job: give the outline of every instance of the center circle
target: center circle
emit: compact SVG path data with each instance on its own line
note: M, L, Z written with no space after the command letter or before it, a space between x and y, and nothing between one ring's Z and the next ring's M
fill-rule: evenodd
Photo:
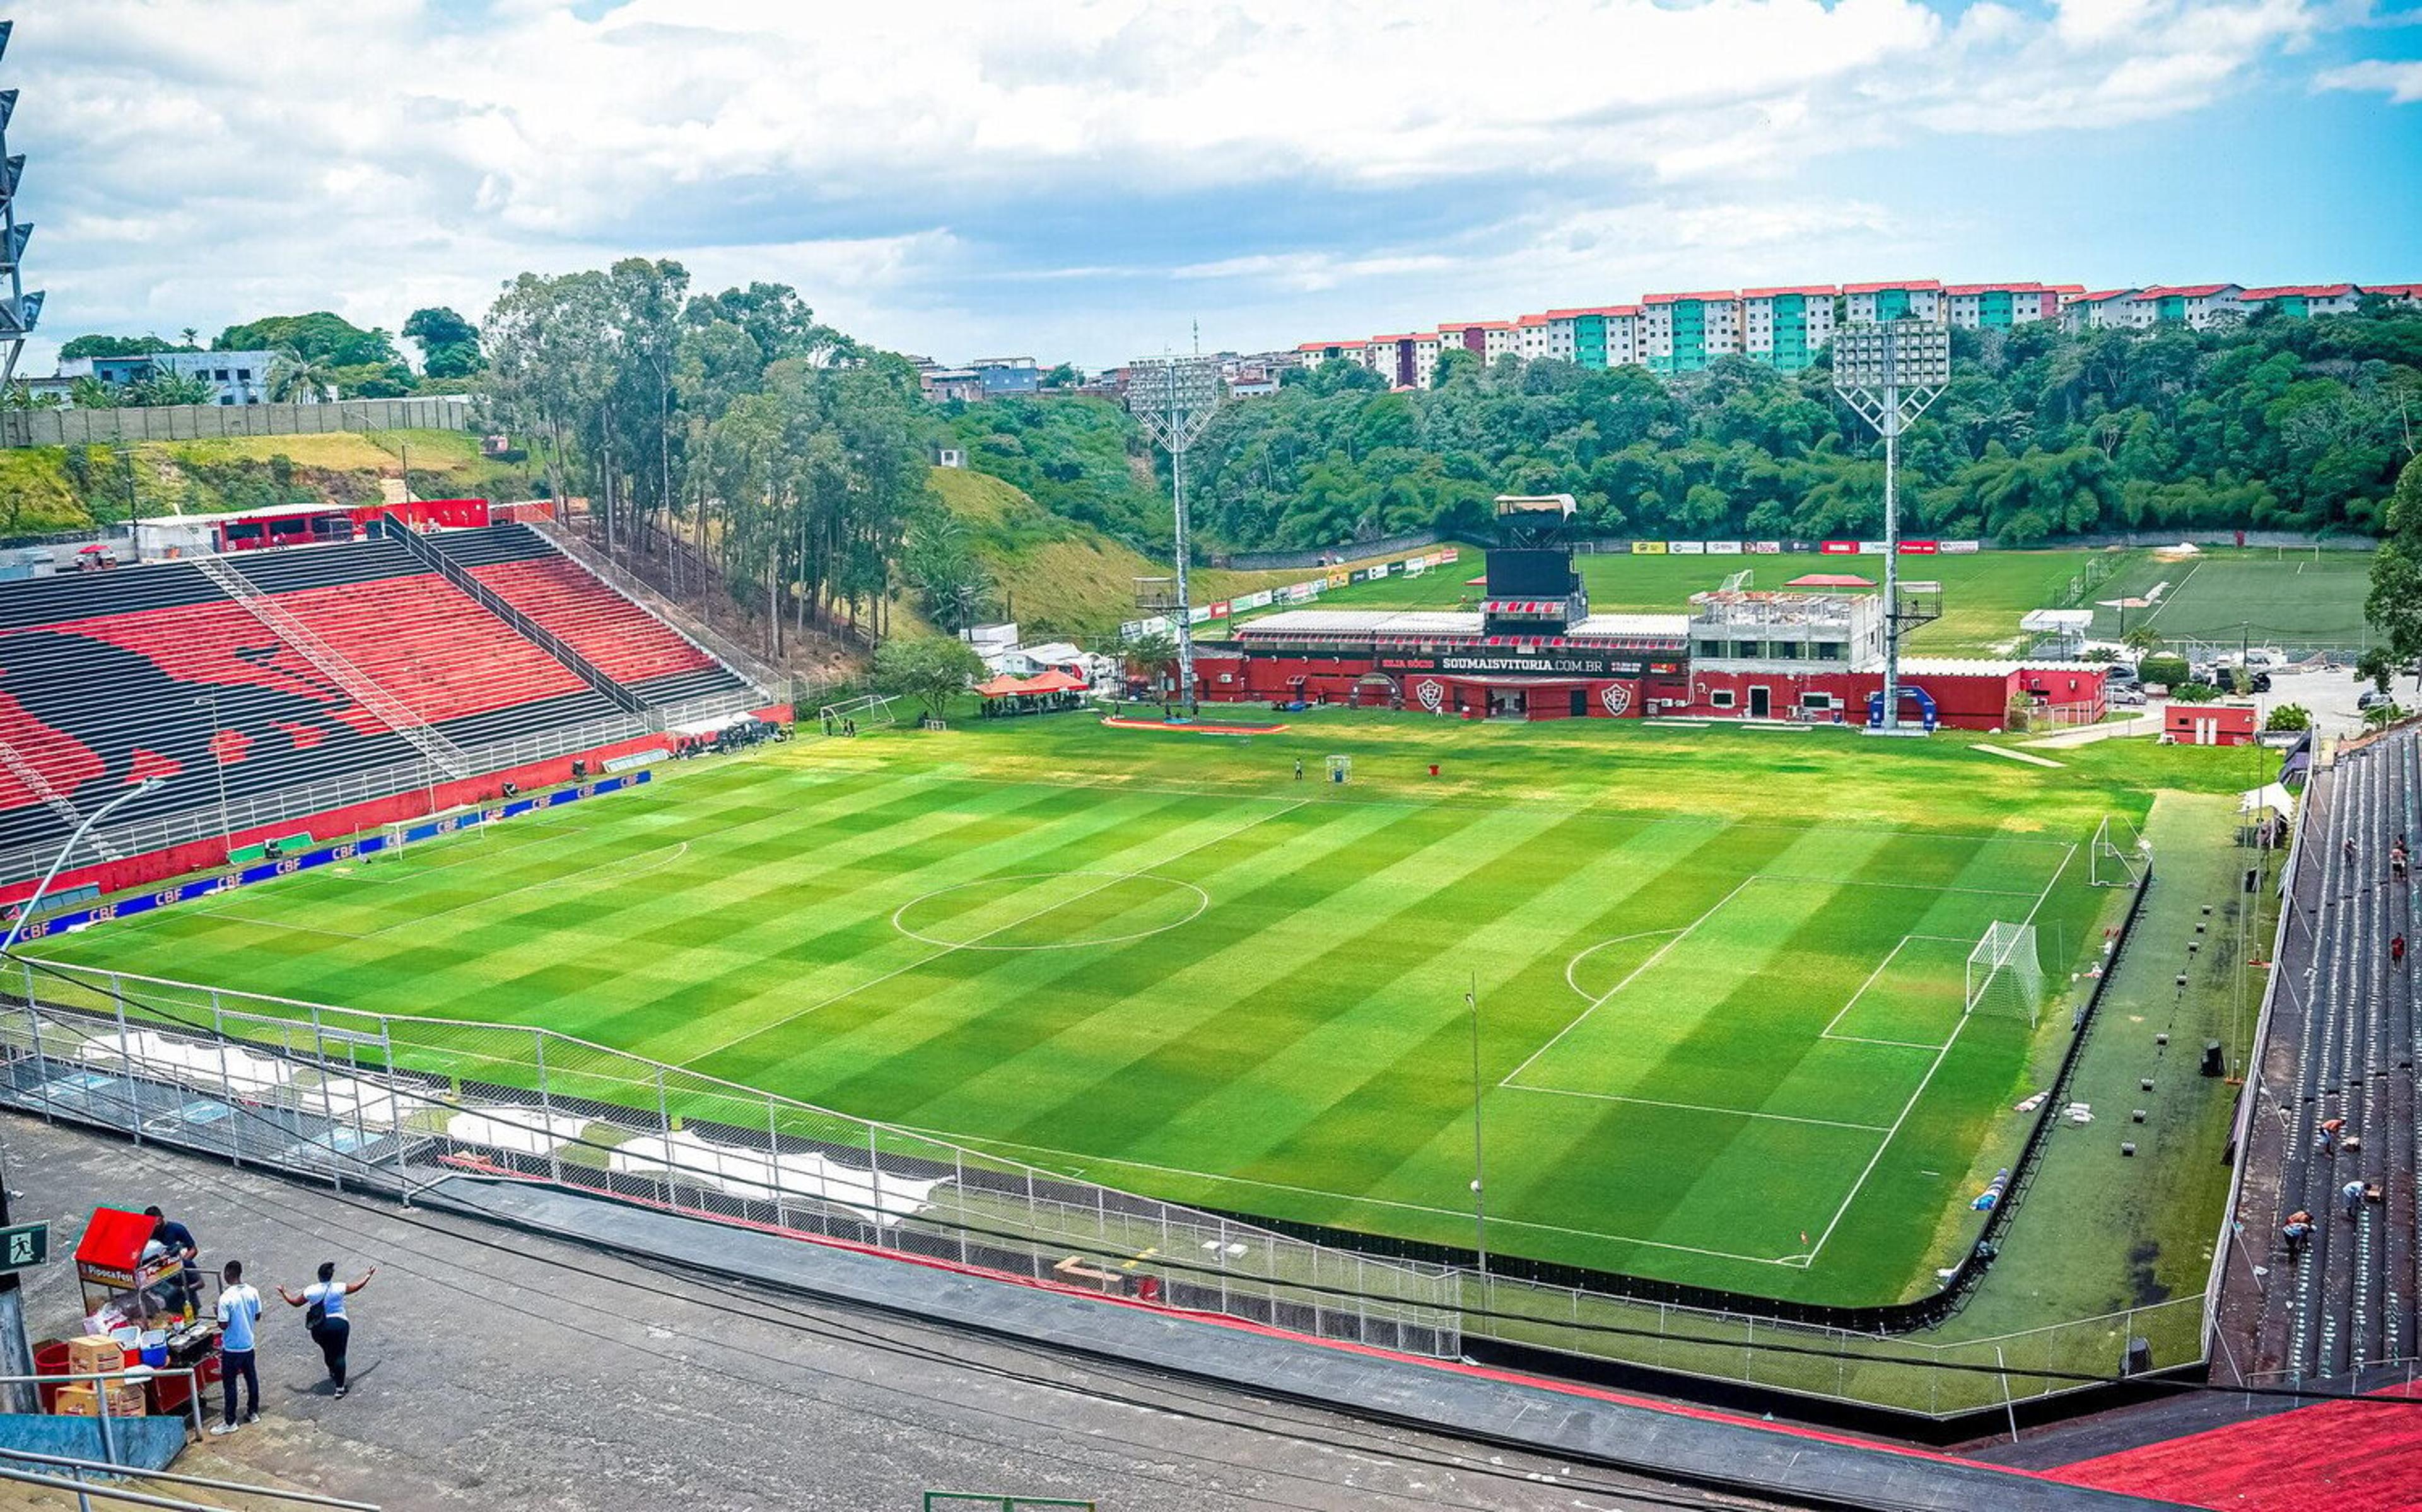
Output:
M1190 923L1209 907L1209 896L1197 885L1151 874L1074 870L990 878L928 892L901 906L890 918L894 927L910 938L944 948L1003 951L1067 949L1131 942Z

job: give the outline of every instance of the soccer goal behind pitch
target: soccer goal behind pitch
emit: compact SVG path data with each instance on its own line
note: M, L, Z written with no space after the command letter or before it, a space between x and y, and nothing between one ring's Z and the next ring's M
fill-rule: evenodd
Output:
M2100 823L2089 850L2089 881L2096 887L2131 886L2140 881L2151 858L2150 847L2125 818L2107 817Z
M2045 995L2044 973L2037 954L2037 931L2032 925L1994 921L1970 954L1966 962L1965 1012L2022 1019L2032 1026L2037 1022Z
M827 735L841 733L850 724L870 728L892 725L897 722L892 709L893 695L867 694L821 708L818 711L821 730Z

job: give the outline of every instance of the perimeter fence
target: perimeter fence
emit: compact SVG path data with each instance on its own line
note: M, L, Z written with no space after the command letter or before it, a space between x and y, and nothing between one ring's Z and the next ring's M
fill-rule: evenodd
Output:
M1237 1217L1140 1196L877 1122L849 1116L536 1027L386 1015L39 960L8 967L0 999L0 1103L216 1157L409 1200L456 1180L530 1180L699 1218L1435 1358L1452 1358L1485 1341L1930 1418L1956 1418L2201 1361L2209 1322L2205 1294L1987 1337L1953 1339L1792 1320L1321 1243ZM1990 1248L1962 1267L1971 1285L1990 1260Z
M711 1220L1233 1318L1313 1336L1445 1359L1459 1354L1460 1276L1451 1268L1393 1261L1304 1242L1236 1220L1107 1188L533 1027L374 1014L162 979L25 961L10 969L0 1005L0 1101L188 1149L409 1200L452 1180L533 1180Z

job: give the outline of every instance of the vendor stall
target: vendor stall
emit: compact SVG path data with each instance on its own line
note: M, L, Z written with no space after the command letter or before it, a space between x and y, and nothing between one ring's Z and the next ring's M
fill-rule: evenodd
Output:
M74 1255L88 1336L115 1339L127 1367L197 1368L202 1380L216 1379L218 1325L201 1291L198 1272L189 1294L181 1258L153 1241L157 1222L146 1214L104 1208L94 1210ZM186 1378L173 1376L146 1382L151 1411L183 1411L190 1387Z

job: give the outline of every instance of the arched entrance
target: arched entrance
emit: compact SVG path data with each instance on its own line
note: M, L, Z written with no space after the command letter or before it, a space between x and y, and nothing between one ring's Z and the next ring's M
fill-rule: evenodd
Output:
M1391 708L1395 706L1398 695L1397 683L1384 674L1373 672L1364 675L1353 685L1352 705L1358 708Z

